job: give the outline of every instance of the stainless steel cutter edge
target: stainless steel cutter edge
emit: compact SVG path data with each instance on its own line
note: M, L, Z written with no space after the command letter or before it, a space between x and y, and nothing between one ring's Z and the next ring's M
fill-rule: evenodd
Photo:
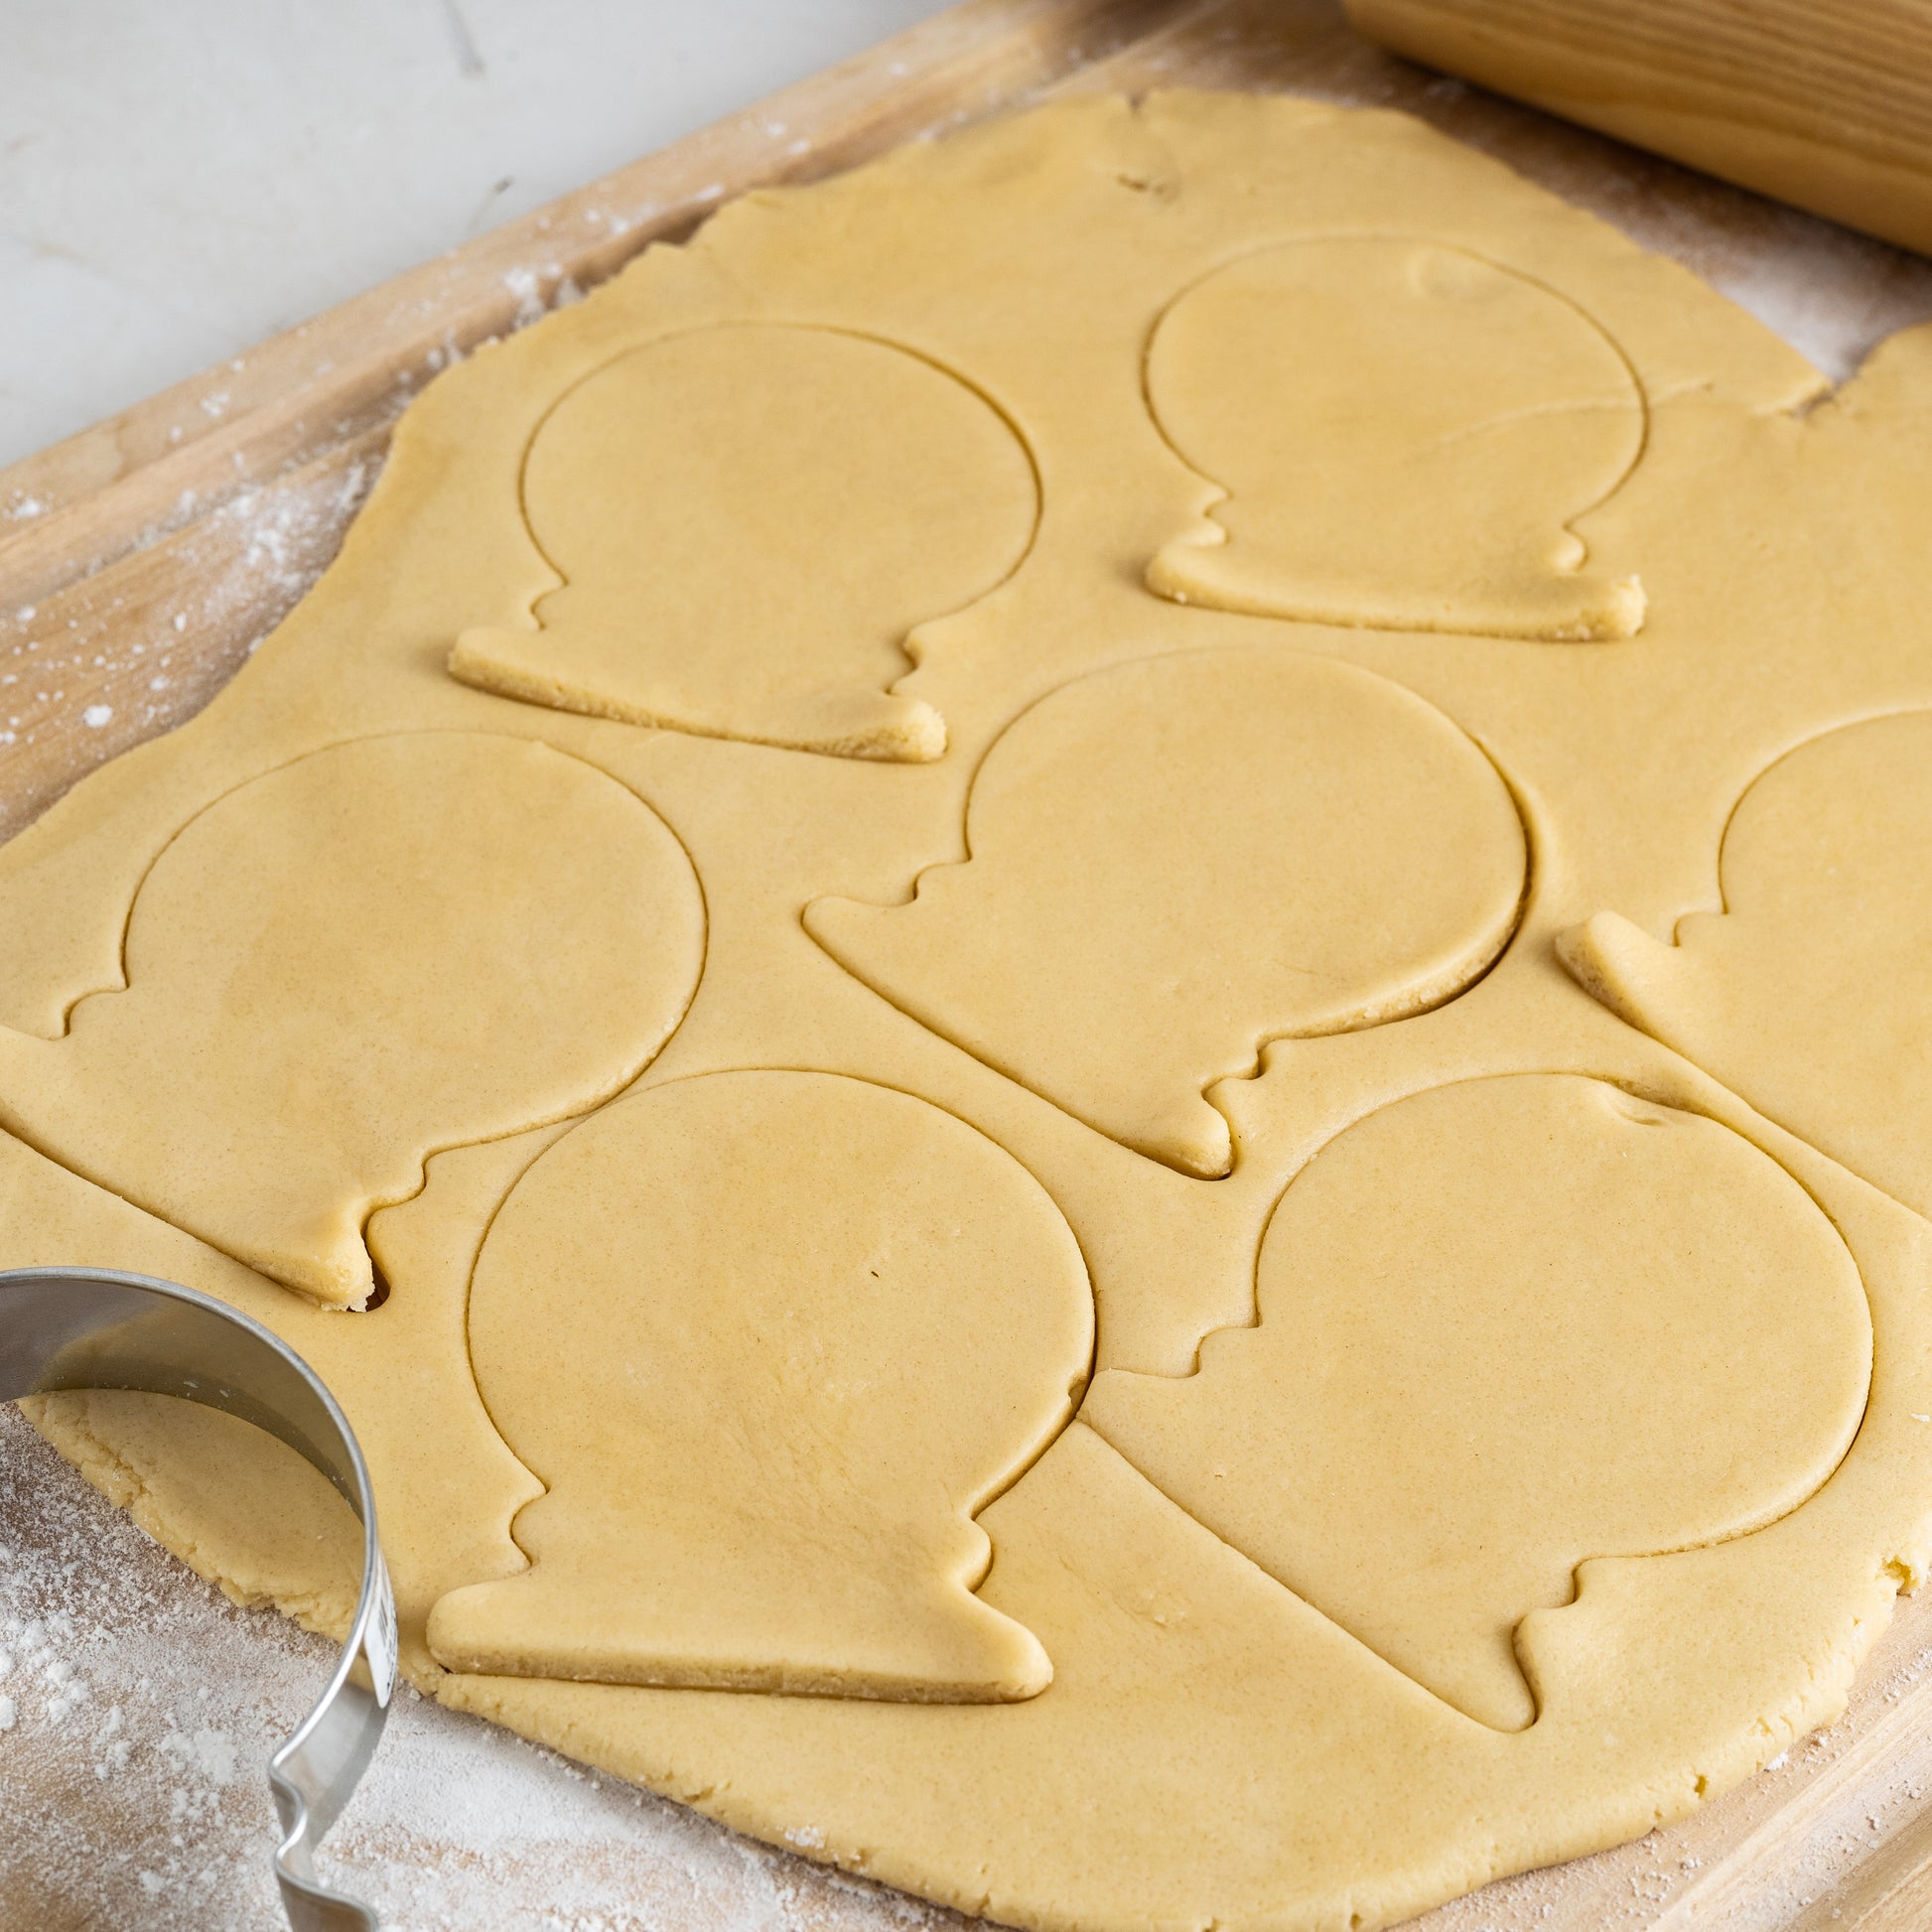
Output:
M302 1724L271 1759L267 1773L284 1833L273 1863L292 1932L376 1932L378 1922L366 1905L323 1885L315 1876L314 1849L339 1815L372 1755L386 1722L396 1677L397 1643L393 1598L379 1544L373 1494L365 1462L344 1412L310 1367L265 1326L211 1297L171 1282L131 1273L75 1267L48 1267L0 1272L0 1400L77 1388L119 1388L178 1396L239 1416L279 1437L320 1470L354 1509L364 1528L363 1575L355 1612L328 1687Z

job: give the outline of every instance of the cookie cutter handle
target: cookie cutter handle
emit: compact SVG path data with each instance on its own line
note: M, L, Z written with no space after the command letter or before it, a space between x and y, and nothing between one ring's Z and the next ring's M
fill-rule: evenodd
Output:
M322 1472L360 1518L364 1532L363 1573L356 1608L336 1669L322 1698L270 1762L268 1777L284 1833L273 1863L291 1932L378 1932L377 1919L363 1903L324 1886L315 1876L314 1848L341 1812L375 1748L389 1712L396 1677L397 1643L393 1598L379 1544L372 1490L363 1457L341 1408L307 1364L268 1329L223 1303L171 1282L119 1271L51 1267L0 1272L0 1400L79 1388L127 1389L182 1397L238 1416L280 1438Z

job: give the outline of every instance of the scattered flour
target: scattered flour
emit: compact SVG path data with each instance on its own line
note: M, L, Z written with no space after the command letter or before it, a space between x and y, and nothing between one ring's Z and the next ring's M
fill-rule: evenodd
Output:
M266 1611L242 1611L159 1549L57 1456L10 1406L0 1406L0 1782L8 1815L0 1844L0 1926L143 1927L143 1932L286 1932L268 1863L276 1835L265 1762L319 1694L336 1656L331 1646ZM967 1921L744 1840L703 1818L422 1700L405 1687L371 1767L322 1851L323 1871L375 1905L385 1932L941 1932Z
M108 587L112 571L0 619L0 748L59 748L58 759L42 759L21 778L0 770L0 839L21 828L84 772L141 740L186 721L206 704L318 578L375 478L375 462L354 461L242 488L176 537L176 580L170 609L134 624ZM180 666L168 657L193 622L196 632ZM197 504L185 496L176 514L192 518Z

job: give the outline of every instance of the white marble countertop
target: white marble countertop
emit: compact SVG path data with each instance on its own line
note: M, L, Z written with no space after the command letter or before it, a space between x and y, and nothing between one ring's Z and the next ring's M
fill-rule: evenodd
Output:
M938 11L942 0L0 0L0 466L35 451L376 283Z

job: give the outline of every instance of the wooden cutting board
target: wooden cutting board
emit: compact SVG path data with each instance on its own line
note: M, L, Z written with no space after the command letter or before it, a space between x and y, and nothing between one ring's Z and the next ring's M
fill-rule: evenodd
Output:
M1783 331L1832 375L1844 375L1875 340L1932 314L1932 265L1392 59L1351 35L1334 0L970 0L920 27L392 282L0 474L0 838L19 830L89 768L198 711L325 567L379 468L391 423L426 379L481 341L523 326L617 269L649 241L683 236L719 202L758 184L825 176L903 141L1057 91L1185 84L1282 90L1410 110L1679 259ZM1422 1920L1431 1932L1592 1928L1849 1928L1880 1932L1932 1923L1932 1600L1904 1605L1862 1676L1846 1720L1737 1792L1634 1846L1491 1887Z

